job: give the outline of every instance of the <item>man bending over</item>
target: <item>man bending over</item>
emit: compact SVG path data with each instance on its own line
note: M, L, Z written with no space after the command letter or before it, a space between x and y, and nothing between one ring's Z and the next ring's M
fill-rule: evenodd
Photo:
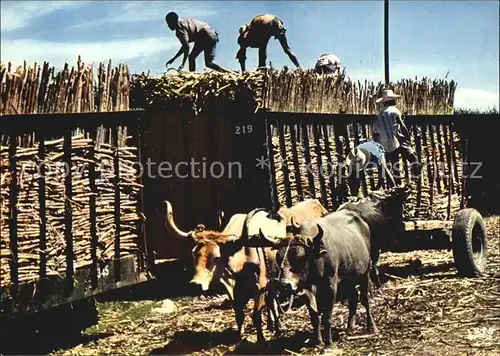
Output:
M275 39L278 39L284 51L296 67L300 69L300 66L297 58L292 52L288 44L286 36L286 30L283 21L276 16L267 14L259 14L251 20L250 24L241 26L239 32L238 43L240 47L236 57L239 61L242 71L245 71L246 51L247 47L259 49L259 67L266 67L267 47L269 40L273 35Z
M175 12L171 12L166 15L166 21L169 28L174 31L182 46L176 55L166 63L166 67L170 65L182 54L184 55L182 62L178 69L181 70L184 68L186 60L189 56L189 71L194 72L196 67L196 58L204 50L205 62L206 67L221 72L228 72L230 71L214 63L216 45L218 41L218 33L206 23L195 19L181 19ZM193 49L189 55L189 43L194 42Z

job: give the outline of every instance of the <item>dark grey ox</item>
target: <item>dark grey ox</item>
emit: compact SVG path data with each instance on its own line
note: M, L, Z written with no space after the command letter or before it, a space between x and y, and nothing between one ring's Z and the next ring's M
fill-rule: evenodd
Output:
M357 212L346 209L342 209L318 219L303 222L300 226L298 235L291 239L277 239L260 231L260 244L278 249L276 259L282 270L279 283L281 289L293 295L302 292L308 296L307 304L313 328L313 344L331 346L331 320L334 303L337 299L337 292L341 290L348 302L349 309L348 330L355 326L355 315L359 297L356 286L360 287L361 302L366 309L368 330L376 333L377 329L371 314L368 295L370 287L370 229L368 224ZM324 329L323 339L320 333L320 315ZM252 239L248 242L258 245L257 239ZM378 219L382 212L373 210Z
M357 198L341 205L336 211L347 210L354 211L368 224L370 231L370 249L372 265L371 276L373 282L379 287L381 286L377 265L381 250L383 249L386 242L393 239L393 235L398 233L398 225L402 220L404 202L407 198L410 192L409 187L396 187L391 189L371 192L369 197Z

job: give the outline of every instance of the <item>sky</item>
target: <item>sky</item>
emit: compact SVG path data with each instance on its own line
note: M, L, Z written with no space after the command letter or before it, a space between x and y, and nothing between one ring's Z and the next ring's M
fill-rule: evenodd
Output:
M258 14L267 13L279 16L285 23L289 45L304 68L312 68L321 53L333 53L339 57L349 76L354 80L384 81L383 36L383 1L189 1L11 1L1 0L1 61L20 65L25 60L29 63L48 61L54 67L62 67L66 61L73 66L80 54L85 63L113 60L113 64L126 63L132 72L150 71L154 76L165 72L165 64L181 47L174 34L166 25L164 18L169 11L176 11L180 17L201 19L216 29L219 35L215 62L229 68L240 70L236 58L238 29ZM499 108L499 6L497 1L438 1L390 0L390 69L391 81L428 77L453 79L459 83L455 98L455 107L474 109ZM268 59L275 68L294 67L282 50L277 40L272 39L268 46ZM248 49L247 54L247 70L256 68L258 58L257 49ZM203 53L197 60L197 72L204 71ZM181 64L182 56L174 64L175 68Z

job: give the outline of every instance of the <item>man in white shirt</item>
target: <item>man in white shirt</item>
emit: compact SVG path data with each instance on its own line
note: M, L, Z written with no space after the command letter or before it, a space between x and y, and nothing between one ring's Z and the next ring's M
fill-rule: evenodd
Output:
M382 96L376 100L376 103L382 105L382 109L373 123L372 128L374 140L382 145L386 152L387 161L393 164L399 161L400 152L405 160L406 158L410 163L412 177L415 178L420 174L420 168L418 158L411 147L410 142L409 132L402 119L402 114L396 106L396 99L401 96L394 94L392 90L384 90Z
M336 55L327 53L321 55L317 61L314 70L314 72L319 74L334 75L339 73L340 69L340 59Z

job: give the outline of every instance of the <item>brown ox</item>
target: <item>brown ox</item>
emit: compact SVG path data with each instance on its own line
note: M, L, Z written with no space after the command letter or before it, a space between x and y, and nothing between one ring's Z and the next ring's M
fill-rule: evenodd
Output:
M261 249L244 247L249 235L258 235L259 229L272 236L286 236L287 226L297 225L303 221L323 216L326 210L317 199L309 199L289 208L281 208L276 219L269 218L268 213L261 209L257 209L248 214L237 214L233 216L225 229L221 232L198 230L200 231L183 232L176 227L173 218L173 212L170 203L166 200L167 210L166 226L175 236L190 239L196 244L193 250L193 257L195 268L195 274L191 282L200 286L205 292L212 285L218 282L224 284L229 295L234 301L234 308L240 336L244 333L244 307L252 297L255 301L254 310L252 318L260 341L264 341L261 324L261 311L265 303L268 307L268 328L273 329L273 318L276 323L276 331L280 330L277 316L277 309L270 294L265 299L265 291L268 284L268 273L275 260L275 252L270 249L265 249L266 257ZM266 259L268 263L267 269L265 263ZM270 312L274 314L272 319Z
M206 230L202 227L194 231L186 232L181 231L176 225L174 221L172 206L170 202L166 201L166 228L175 236L192 242L194 246L192 253L195 271L190 283L205 292L211 287L219 283L223 285L230 299L233 300L233 294L234 280L231 279L221 258L221 246L228 242L233 241L235 236L241 236L246 214L236 214L231 217L228 223L222 232Z

